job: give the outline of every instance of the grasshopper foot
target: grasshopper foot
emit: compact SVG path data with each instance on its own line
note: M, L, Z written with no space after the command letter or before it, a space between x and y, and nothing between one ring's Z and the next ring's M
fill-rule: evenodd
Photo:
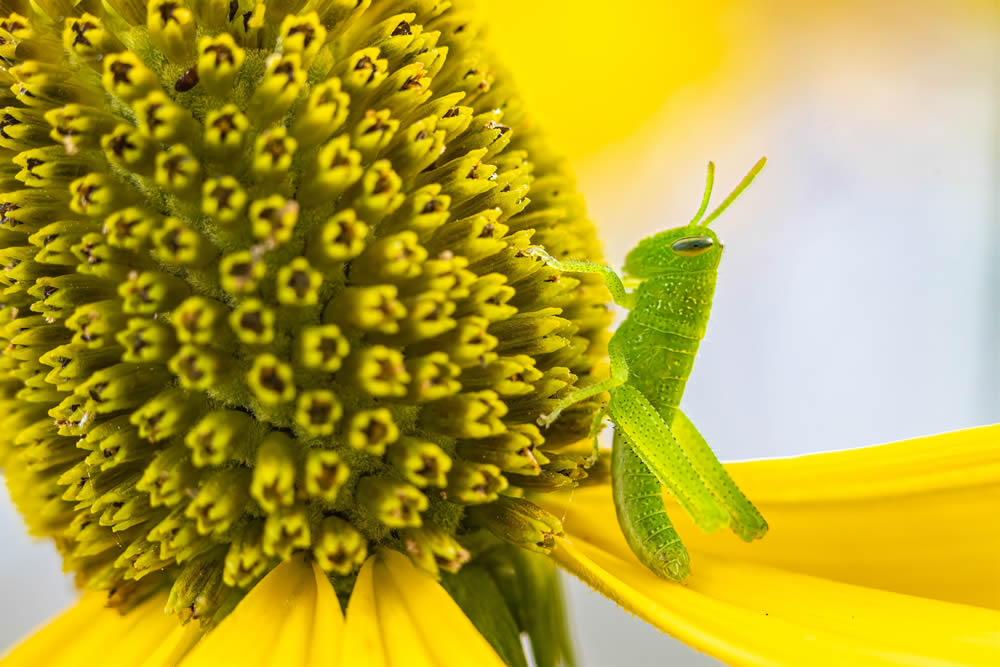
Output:
M545 414L539 416L537 420L537 424L542 427L547 428L557 419L561 411L556 410L552 412Z

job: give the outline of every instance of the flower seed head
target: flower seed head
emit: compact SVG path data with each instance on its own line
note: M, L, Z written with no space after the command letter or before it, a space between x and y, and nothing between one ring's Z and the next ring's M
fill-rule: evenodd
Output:
M331 577L349 578L376 547L399 549L428 572L455 571L493 539L545 550L560 526L523 495L572 486L586 474L582 458L564 450L587 434L597 403L578 404L544 432L534 421L588 376L603 354L609 317L604 288L588 278L562 276L524 251L535 243L555 254L599 259L599 249L572 179L528 121L505 73L483 49L481 30L459 11L464 3L270 1L241 6L216 0L110 1L83 5L13 2L0 22L0 79L0 335L0 457L12 496L35 535L52 537L82 586L107 590L117 605L162 585L172 587L168 606L182 617L209 620L282 560L306 550Z

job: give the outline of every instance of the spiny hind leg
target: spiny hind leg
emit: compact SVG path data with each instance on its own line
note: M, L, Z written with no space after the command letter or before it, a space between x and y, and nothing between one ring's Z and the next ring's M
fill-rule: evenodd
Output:
M632 551L643 564L660 577L677 581L683 580L689 572L689 555L667 514L662 496L662 487L656 477L635 453L620 431L616 429L612 453L612 486L614 503L619 524L623 534Z
M619 344L613 338L609 344L609 356L611 364L611 376L606 380L577 390L560 400L552 411L539 417L537 423L546 428L555 421L563 410L578 402L623 385L628 379L628 365L624 353Z
M663 485L667 487L702 530L711 531L729 524L729 515L725 507L711 492L702 480L660 414L639 390L627 384L614 390L611 395L610 409L616 431L621 431L636 454Z
M546 264L566 273L596 273L601 276L615 303L627 309L632 309L635 303L635 294L627 291L620 277L609 267L598 264L579 261L564 261L556 259L540 246L529 246L524 252L529 255L539 257L544 260Z
M767 532L768 526L761 514L739 489L718 460L705 440L685 414L677 409L671 427L671 431L694 468L705 484L722 503L730 514L732 530L747 542L761 537Z

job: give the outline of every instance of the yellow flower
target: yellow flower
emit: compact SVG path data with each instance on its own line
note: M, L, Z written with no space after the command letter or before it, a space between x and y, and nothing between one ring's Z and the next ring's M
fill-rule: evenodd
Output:
M551 555L558 563L630 611L693 646L733 664L996 664L1000 657L1000 567L1000 538L992 520L1000 499L1000 426L991 426L874 447L793 458L730 464L729 473L757 502L772 526L767 540L749 545L728 534L702 535L680 511L671 512L692 554L693 573L685 584L665 583L638 563L618 531L608 485L600 484L544 499L542 504L564 517L565 532ZM154 597L125 617L103 607L103 595L89 594L75 607L17 648L2 663L4 667L39 664L42 655L50 665L87 665L99 658L103 665L307 665L429 665L504 664L441 587L397 552L385 551L366 560L344 617L332 588L317 566L294 557L270 573L217 628L200 638L197 624L179 625L162 612L165 595Z
M581 405L542 434L535 420L599 367L611 317L601 285L563 275L525 251L539 244L558 254L600 257L599 244L571 175L533 127L506 73L482 47L482 28L463 4L428 0L194 0L14 2L0 16L0 459L10 495L34 536L51 538L80 589L99 592L132 623L157 595L176 622L215 628L269 572L306 554L346 604L368 554L395 549L461 599L479 572L495 593L484 616L507 613L511 650L520 656L519 628L539 636L523 604L508 604L484 564L491 558L525 581L536 575L553 587L554 565L526 565L510 542L544 550L559 523L524 496L563 488L584 475L585 456L560 451L586 433L597 403ZM551 595L533 608L552 611L559 627L559 596Z
M729 534L701 534L683 512L670 513L692 555L692 576L682 585L665 582L648 573L632 554L618 530L608 487L596 487L542 500L544 506L563 517L566 534L552 554L562 566L645 620L702 651L734 664L997 664L1000 659L1000 537L993 519L1000 500L1000 426L990 426L874 447L793 458L730 464L729 473L769 520L770 532L760 543L746 544Z
M524 665L523 632L539 667L572 662L553 565L557 562L667 631L732 661L886 656L946 656L963 626L972 659L994 657L993 612L927 609L926 618L950 631L936 643L907 644L876 618L848 633L836 611L850 605L897 611L904 603L813 579L872 585L894 580L866 560L844 572L808 560L801 530L864 526L878 502L896 503L895 528L921 517L905 509L912 495L867 486L870 503L818 501L807 472L836 470L840 456L861 458L852 479L884 450L736 467L734 473L769 515L778 533L758 553L685 531L696 557L694 578L683 588L654 579L622 548L605 486L593 475L589 487L558 495L586 477L585 457L569 446L586 432L597 403L584 404L542 433L534 420L600 366L609 316L596 281L561 275L521 252L531 242L558 254L600 259L595 236L569 175L538 135L500 68L486 55L462 1L232 0L67 2L14 0L0 19L4 114L0 120L0 341L0 456L11 493L35 535L52 537L84 593L78 604L0 659L9 665ZM663 92L713 67L719 52L699 53L688 40L672 40L673 67L653 70L661 79L603 121L613 139L636 113L651 113ZM963 575L987 584L996 541L982 538L983 559L954 551L964 542L944 540L937 565L954 556ZM644 16L636 28L717 17L680 3ZM572 95L582 106L617 92L549 76L566 87L536 87L537 94ZM936 489L957 445L946 438L921 489ZM970 515L997 485L983 466L982 488L946 487L970 495ZM938 571L939 588L906 591L948 601L962 589ZM776 585L788 584L824 602L782 597L756 613ZM560 16L568 46L587 45L573 16ZM810 491L783 503L768 496L798 484ZM640 64L661 46L648 40L631 55ZM990 433L966 454L981 464ZM889 547L910 546L900 535L885 532ZM811 626L798 617L800 607L817 616Z
M202 638L198 624L180 625L163 611L166 595L153 596L126 616L104 607L104 595L89 593L72 609L16 649L3 661L3 667L45 665L100 665L107 667L178 665L189 667L228 665L313 665L322 666L457 665L468 664L502 667L504 663L444 590L399 553L389 551L368 560L360 572L345 618L332 586L321 568L298 557L285 561L254 587L237 608L216 628Z

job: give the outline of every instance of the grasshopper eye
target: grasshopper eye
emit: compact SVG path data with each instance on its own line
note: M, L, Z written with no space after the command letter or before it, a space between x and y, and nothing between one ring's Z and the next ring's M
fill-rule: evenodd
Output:
M671 245L671 250L678 255L683 256L696 256L712 248L714 244L713 238L703 236L696 236L692 237L685 237L674 241Z

